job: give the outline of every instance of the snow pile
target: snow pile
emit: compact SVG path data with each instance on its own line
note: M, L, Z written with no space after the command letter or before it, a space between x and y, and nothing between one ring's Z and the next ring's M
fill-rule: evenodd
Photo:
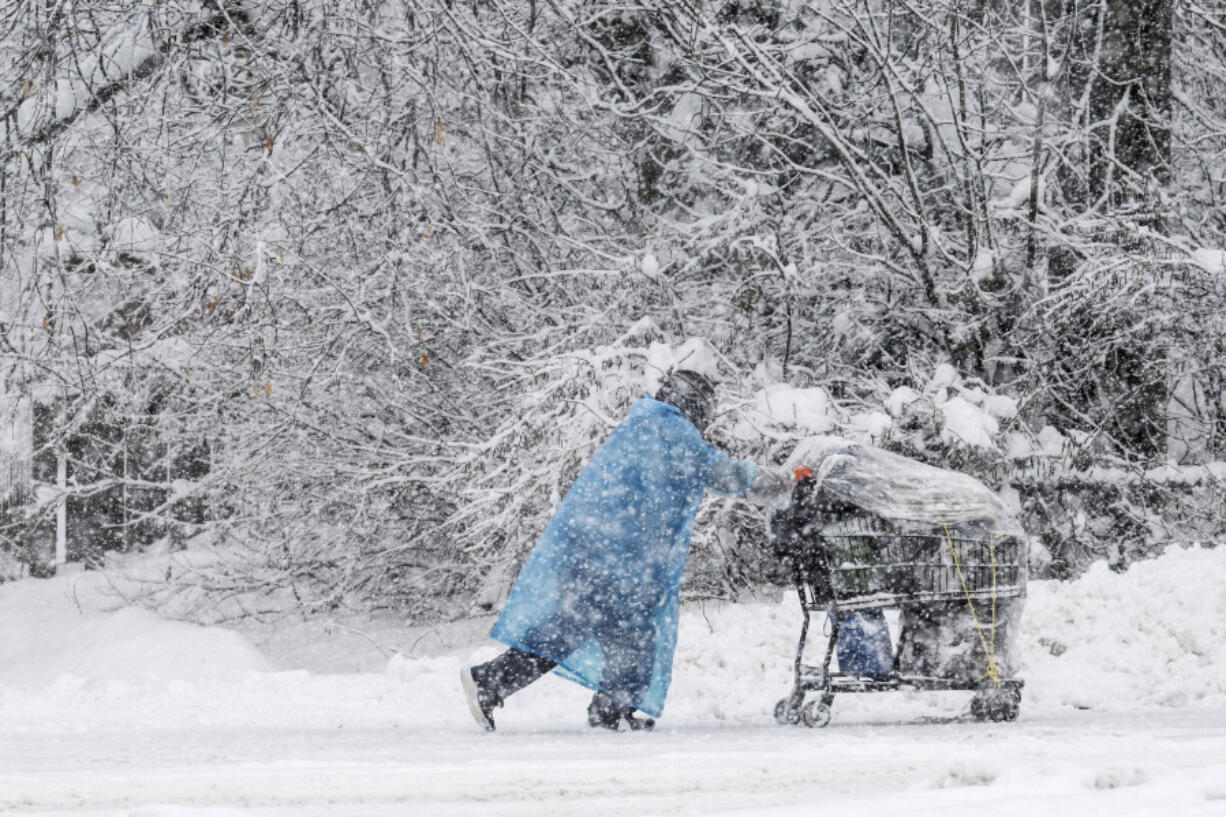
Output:
M990 248L984 248L979 250L969 271L970 278L978 284L983 284L994 276L998 262L996 255Z
M1006 195L989 201L989 207L995 212L1001 214L1012 213L1028 207L1031 196L1032 184L1031 176L1028 170L1026 175L1017 180ZM1038 198L1041 207L1045 196L1045 181L1040 175L1038 187Z
M1158 559L1138 563L1119 575L1100 563L1076 582L1031 581L1018 644L1025 684L1023 716L1083 709L1126 711L1142 707L1226 707L1226 548L1174 548ZM768 718L769 709L790 685L792 653L799 632L800 616L797 600L788 592L780 603L728 605L688 610L683 614L673 686L666 716L689 721ZM968 701L966 693L920 693L839 697L834 717L870 721L911 718L927 710L960 711ZM807 661L818 662L824 642L820 615L811 631Z
M1071 583L1032 582L1023 625L1023 659L1027 676L1027 699L1040 706L1056 704L1090 708L1121 709L1139 704L1163 706L1226 705L1226 547L1211 548L1173 548L1158 559L1135 563L1123 574L1112 573L1104 562L1096 563L1083 577Z
M117 599L102 592L100 574L83 574L55 580L27 580L0 585L0 686L37 687L72 678L68 683L145 682L243 677L246 673L269 670L268 662L245 638L229 630L165 620L146 610L128 606L111 609Z
M657 256L650 250L644 253L640 262L640 272L647 278L654 281L658 280L661 266Z
M499 731L486 735L474 725L460 694L458 675L465 663L494 656L501 648L485 639L490 619L413 629L389 616L363 621L285 619L242 627L283 669L252 673L252 646L234 633L161 621L115 604L94 575L0 585L0 724L0 813L170 816L189 814L299 815L468 814L734 814L781 817L831 810L886 815L1051 814L1220 815L1226 798L1223 769L1223 590L1226 586L1226 550L1176 550L1120 576L1101 569L1075 583L1035 582L1022 636L1026 687L1018 723L970 723L966 691L838 696L830 728L819 731L775 726L770 710L789 689L800 616L795 594L744 604L689 604L683 614L673 688L661 726L651 736L594 732L585 725L589 691L550 675L495 710ZM168 655L175 649L207 659L214 676L169 678ZM127 665L86 679L97 662L122 654ZM820 658L822 622L814 622L809 661Z

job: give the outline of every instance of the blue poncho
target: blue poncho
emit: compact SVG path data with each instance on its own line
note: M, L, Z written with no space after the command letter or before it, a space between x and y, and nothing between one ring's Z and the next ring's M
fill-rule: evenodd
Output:
M667 693L677 635L679 591L696 513L705 487L727 495L745 495L756 473L755 463L734 459L710 446L677 408L650 398L641 398L581 471L521 569L491 636L505 644L558 662L556 672L587 687L600 690L651 715L659 717Z

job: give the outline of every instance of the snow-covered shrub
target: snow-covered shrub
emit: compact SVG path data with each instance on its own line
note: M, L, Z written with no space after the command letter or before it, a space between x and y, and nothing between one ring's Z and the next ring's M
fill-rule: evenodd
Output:
M69 507L103 496L139 548L195 533L215 551L173 579L259 610L288 598L309 609L387 605L425 619L491 606L572 474L637 389L651 390L651 346L704 337L723 359L715 440L738 456L779 463L800 435L829 430L972 473L1015 499L1058 570L1075 572L1100 555L1125 560L1172 536L1215 536L1221 527L1216 481L1158 478L1167 461L1209 473L1226 452L1222 253L1223 61L1207 3L1176 5L1169 65L1179 104L1135 115L1151 75L1102 84L1090 31L1124 24L1108 3L1048 7L947 2L669 3L372 2L52 4L18 1L5 10L0 62L12 79L0 173L0 362L4 387L64 417L39 444L44 458L91 429L90 455L70 464ZM729 593L770 571L761 558L762 518L736 502L704 505L690 575L692 593ZM56 489L42 471L17 509L45 556ZM191 474L151 465L205 451ZM123 439L142 449L137 469L119 467ZM1150 144L1170 144L1169 167L1154 163Z

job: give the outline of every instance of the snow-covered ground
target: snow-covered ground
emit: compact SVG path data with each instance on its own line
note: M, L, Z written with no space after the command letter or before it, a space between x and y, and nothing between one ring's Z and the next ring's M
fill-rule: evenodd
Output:
M484 639L490 620L415 630L389 620L248 623L238 631L190 626L122 605L99 573L0 585L0 814L226 817L233 815L642 815L719 814L789 817L833 811L858 815L1226 815L1226 548L1177 550L1118 575L1098 566L1076 583L1032 582L1020 644L1026 684L1021 719L1011 724L976 724L965 713L969 693L919 693L840 697L828 728L776 727L769 712L788 687L799 614L794 596L748 604L693 606L685 612L668 708L655 733L593 733L583 723L587 692L551 676L496 711L500 731L484 735L471 721L457 686L461 663L494 655L499 648Z

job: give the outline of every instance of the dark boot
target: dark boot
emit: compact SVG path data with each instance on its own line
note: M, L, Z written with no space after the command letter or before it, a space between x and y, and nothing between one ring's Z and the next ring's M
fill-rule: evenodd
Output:
M549 672L556 666L556 662L511 647L494 659L484 664L462 669L461 678L470 710L476 722L487 731L494 731L495 727L491 713L493 708L502 706L505 699Z
M624 723L632 731L653 729L655 724L653 718L636 716L634 707L622 704L607 694L598 691L593 697L588 709L588 722L590 727L618 731Z
M602 692L596 692L589 705L587 713L589 726L596 728L603 728L616 731L620 724L623 707L611 697Z
M475 721L487 731L491 732L495 730L495 724L492 714L492 710L503 705L502 699L493 693L484 682L484 674L479 672L480 667L462 667L461 674L461 680L470 711Z

